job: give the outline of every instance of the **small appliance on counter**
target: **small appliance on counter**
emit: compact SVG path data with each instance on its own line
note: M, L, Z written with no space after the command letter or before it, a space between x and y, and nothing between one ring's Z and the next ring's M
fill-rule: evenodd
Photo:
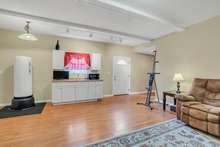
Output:
M69 79L69 71L60 71L56 70L58 71L53 71L53 79L56 80Z
M90 73L89 76L89 80L99 80L100 78L100 74L96 73Z

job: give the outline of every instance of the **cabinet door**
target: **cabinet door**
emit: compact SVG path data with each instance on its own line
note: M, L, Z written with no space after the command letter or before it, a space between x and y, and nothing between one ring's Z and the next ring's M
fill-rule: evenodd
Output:
M97 98L96 93L96 82L89 82L89 99L96 99Z
M53 69L56 69L60 70L64 69L64 53L66 52L59 50L53 50Z
M88 89L89 85L88 87L88 82L79 82L77 85L77 100L80 101L89 99L89 87Z
M96 82L96 98L103 98L103 82Z
M57 84L52 84L52 103L58 103L62 102L62 86L56 85Z
M101 54L95 53L93 54L91 54L91 70L101 70Z
M65 102L69 102L77 100L76 99L75 92L75 88L74 84L64 84L63 87L62 101Z

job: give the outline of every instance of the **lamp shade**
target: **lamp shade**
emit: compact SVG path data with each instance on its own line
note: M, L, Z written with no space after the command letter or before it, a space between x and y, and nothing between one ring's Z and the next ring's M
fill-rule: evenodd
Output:
M182 81L184 80L184 79L181 73L175 73L174 77L173 78L174 81L179 81L177 82Z
M34 41L38 40L33 34L27 33L26 33L19 35L18 38L23 40Z

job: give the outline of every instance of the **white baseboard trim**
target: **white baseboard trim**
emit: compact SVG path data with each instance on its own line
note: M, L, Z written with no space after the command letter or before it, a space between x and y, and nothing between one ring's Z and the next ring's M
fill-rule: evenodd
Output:
M4 107L5 106L10 105L10 103L0 103L0 107Z
M37 101L34 102L38 103L44 103L42 102L48 103L52 103L52 100L41 100Z
M135 92L130 92L129 95L133 95L142 94L146 94L148 92L146 91L139 91ZM104 97L111 97L115 95L112 94L106 94L108 95L104 95Z
M36 103L49 102L51 102L51 100L35 100ZM0 103L0 107L2 107L7 106L12 104L10 103Z
M129 95L133 95L142 94L146 94L148 92L146 91L139 91L135 92L130 92Z
M107 94L109 95L104 95L104 97L111 97L115 95L112 94Z

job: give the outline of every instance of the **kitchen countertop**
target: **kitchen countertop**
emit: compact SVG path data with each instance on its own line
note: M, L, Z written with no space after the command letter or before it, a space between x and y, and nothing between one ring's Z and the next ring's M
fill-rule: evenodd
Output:
M52 80L52 82L91 82L102 81L104 80L97 80L83 79L63 79L59 80Z

